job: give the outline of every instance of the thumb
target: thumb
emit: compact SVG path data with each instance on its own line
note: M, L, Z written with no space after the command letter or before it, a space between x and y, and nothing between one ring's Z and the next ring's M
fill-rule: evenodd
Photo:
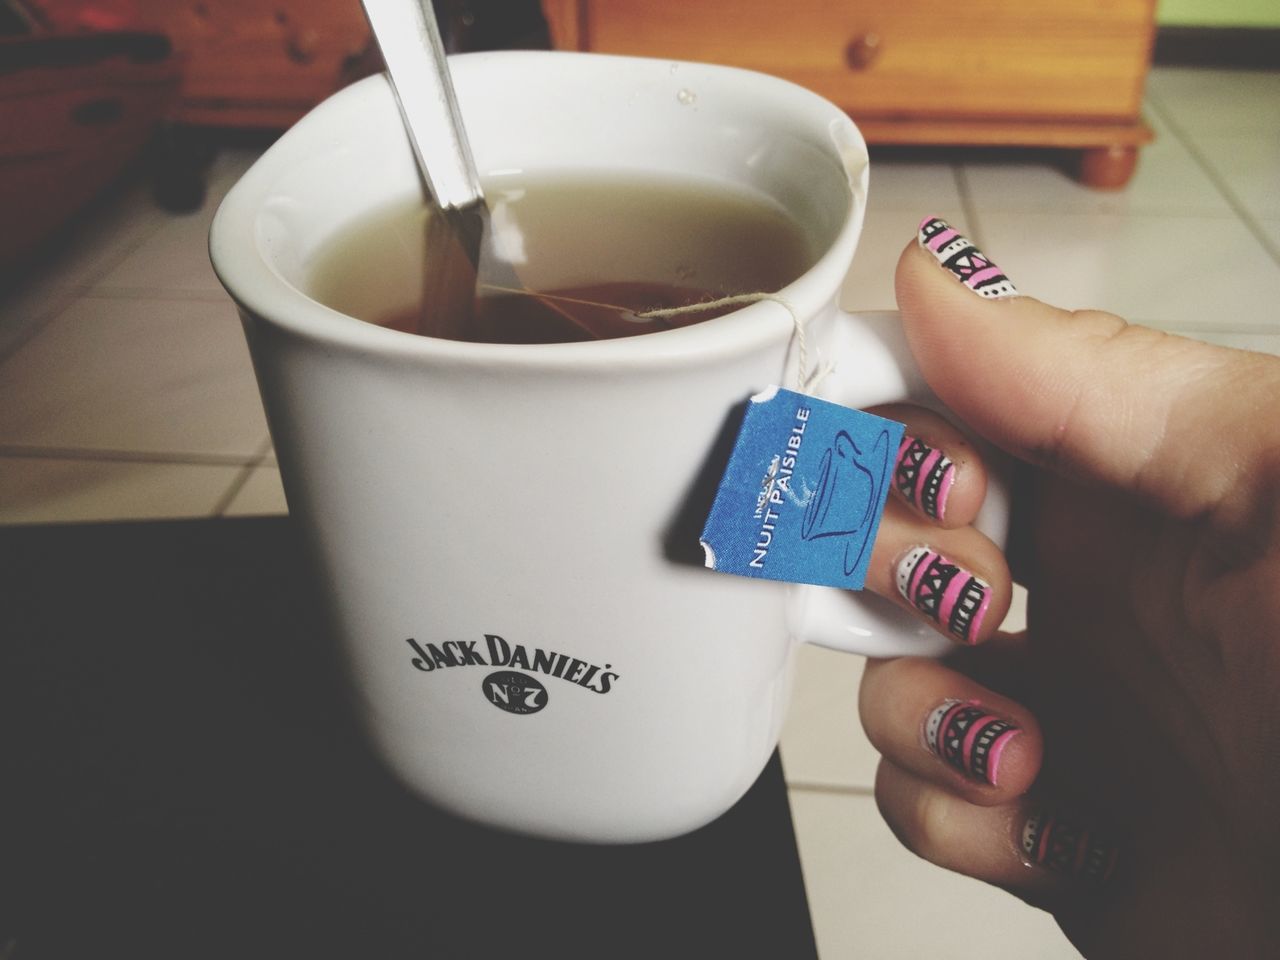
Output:
M1280 390L1280 361L1267 355L1216 347L1127 323L1121 317L1098 311L1064 311L1020 295L995 265L943 221L928 217L898 263L896 289L907 339L924 376L939 397L978 433L1020 458L1087 481L1130 491L1175 516L1191 517L1221 502L1241 481L1270 474L1265 461L1280 444L1274 413Z

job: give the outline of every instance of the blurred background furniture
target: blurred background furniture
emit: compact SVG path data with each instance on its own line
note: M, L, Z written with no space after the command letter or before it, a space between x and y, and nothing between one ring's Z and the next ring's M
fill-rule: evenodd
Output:
M850 111L871 144L1051 146L1072 151L1083 183L1111 189L1127 183L1150 133L1139 112L1153 44L1155 0L970 0L962 5L942 0L746 0L688 3L671 0L436 0L437 13L452 51L533 46L722 62L780 75L815 90ZM151 144L150 166L157 200L172 212L195 210L203 203L205 172L219 144L248 130L269 141L329 94L381 66L358 0L0 0L0 210L6 223L23 224L0 240L0 266L45 238Z
M168 41L163 35L132 31L105 31L93 34L0 34L0 225L0 269L32 251L140 155L154 131L175 101L181 74Z
M224 131L258 131L268 137L287 128L321 100L348 83L380 68L359 0L2 0L14 22L25 26L29 38L74 37L82 41L120 31L148 33L165 39L180 70L176 94L166 102L151 164L156 196L163 207L179 213L199 208L204 196L204 175Z
M1007 145L1067 148L1077 152L1079 177L1088 185L1104 189L1124 186L1135 168L1139 147L1152 138L1139 113L1154 40L1155 0L969 0L959 3L948 0L791 0L784 4L766 0L688 3L683 0L541 0L556 48L726 63L781 76L814 90L846 109L872 144Z
M169 37L184 66L179 97L169 117L174 122L210 126L285 129L310 108L363 71L371 37L358 0L25 0L25 4L46 28L64 32L128 28L159 33Z

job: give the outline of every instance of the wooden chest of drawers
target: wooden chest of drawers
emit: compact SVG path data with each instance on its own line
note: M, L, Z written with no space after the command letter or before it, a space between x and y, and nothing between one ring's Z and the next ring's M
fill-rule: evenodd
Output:
M1133 172L1138 146L1151 138L1139 115L1154 33L1154 0L893 0L732 0L542 0L556 48L719 62L772 73L805 85L847 109L871 143L1036 145L1080 149L1082 180L1098 187L1120 187Z
M292 124L316 104L357 75L348 68L370 49L370 32L357 0L170 0L133 0L136 20L169 36L184 62L182 90L171 119L196 125L283 128Z

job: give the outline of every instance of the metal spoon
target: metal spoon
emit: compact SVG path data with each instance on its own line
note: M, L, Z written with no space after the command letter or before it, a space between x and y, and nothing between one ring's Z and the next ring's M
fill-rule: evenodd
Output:
M455 94L438 26L429 0L362 0L363 7L383 56L388 75L423 180L437 208L428 214L424 282L424 311L419 333L464 340L471 320L482 251L488 227L488 211Z

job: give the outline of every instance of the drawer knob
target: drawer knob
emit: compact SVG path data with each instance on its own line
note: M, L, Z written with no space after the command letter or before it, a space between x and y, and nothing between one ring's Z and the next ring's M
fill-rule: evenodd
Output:
M286 51L290 60L299 65L308 65L314 61L319 47L320 36L316 30L300 27L291 31L286 39Z
M120 98L114 97L102 97L77 104L71 111L71 118L74 123L81 126L104 126L118 122L124 115L124 105Z
M869 68L879 57L882 47L882 38L878 33L868 32L855 37L847 46L845 52L846 61L852 69L861 70Z

